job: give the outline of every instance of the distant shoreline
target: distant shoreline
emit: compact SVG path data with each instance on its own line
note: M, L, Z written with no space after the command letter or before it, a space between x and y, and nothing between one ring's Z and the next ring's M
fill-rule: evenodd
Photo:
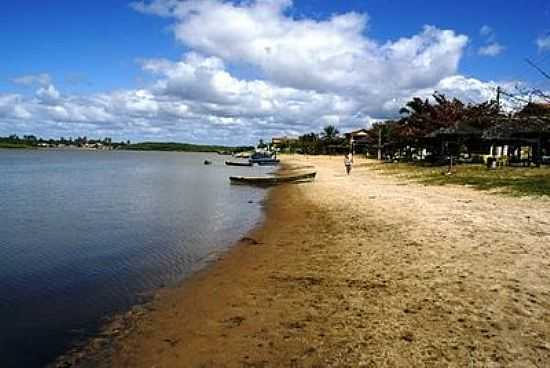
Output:
M128 145L121 147L122 150L145 151L170 151L185 152L216 153L236 153L244 151L249 151L255 148L251 146L240 146L236 147L213 145L203 145L183 143L159 142L142 142Z
M147 141L135 143L128 141L115 142L110 138L97 139L84 137L71 138L67 139L62 137L58 139L45 139L31 135L27 135L20 137L14 134L7 137L0 137L0 149L63 149L86 150L98 150L102 151L115 150L156 151L202 152L212 152L228 154L254 150L254 146L231 146L207 144L198 144L174 142L163 142Z
M100 147L81 147L72 145L58 146L35 146L19 144L0 143L0 150L16 150L67 151L115 151L168 152L184 152L207 153L230 154L253 150L253 147L231 147L200 145L176 144L165 144L161 143L155 144L133 144L126 147L122 146L114 147L108 147L104 146Z

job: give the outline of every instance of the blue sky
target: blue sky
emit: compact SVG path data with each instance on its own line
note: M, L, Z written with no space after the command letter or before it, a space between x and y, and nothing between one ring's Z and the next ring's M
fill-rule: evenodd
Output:
M343 128L366 124L373 119L391 117L395 104L409 97L400 91L421 94L432 88L452 91L450 77L470 78L468 85L495 82L510 87L519 81L540 88L548 88L548 83L523 60L528 57L550 71L550 44L540 43L550 35L550 3L546 1L410 1L376 0L367 1L269 0L254 2L188 1L175 6L172 0L145 1L141 7L119 0L104 1L60 0L52 2L29 0L0 3L0 133L37 131L46 135L65 133L107 134L122 138L203 141L212 139L213 131L217 142L237 143L235 132L246 132L244 140L250 141L267 134L296 134L317 128L332 119ZM416 36L424 40L407 53L416 57L419 65L428 58L430 65L420 71L426 75L412 82L406 71L392 83L401 88L389 95L372 92L385 89L379 80L371 76L369 58L383 71L407 66L383 45L400 45L399 39L412 39ZM288 95L286 88L294 89L292 99L325 99L324 111L307 122L305 117L312 112L305 104L288 111L289 102L281 103L282 97L267 99L260 82L269 85L276 96ZM287 63L289 44L300 48L311 39L331 32L338 36L334 43L312 47ZM286 56L275 57L271 50L272 62L266 64L256 51L246 47L257 42L284 48ZM118 101L124 98L140 99L140 107L130 109L127 100L124 109L112 111L106 95ZM181 78L181 69L193 67L193 80L219 89L193 93L199 86ZM236 94L250 105L248 110L235 107L236 101L216 101L223 91ZM321 74L354 75L351 70L360 71L362 87ZM241 15L259 23L254 27L266 29L239 34ZM18 78L41 74L49 77L40 83L17 83ZM299 63L320 69L307 78L300 76ZM86 100L85 105L94 107L94 112L81 113L75 101L80 98ZM352 16L342 18L345 26L331 26L331 18L347 14ZM475 89L466 99L476 101L487 94ZM339 65L346 55L365 60ZM223 86L215 83L228 74L232 79ZM17 112L1 107L2 100L6 106L20 104ZM209 80L200 80L202 70L208 70ZM434 32L423 32L425 24L436 28ZM385 57L392 68L380 67ZM49 102L35 100L48 94ZM286 27L293 30L278 39ZM378 101L376 106L365 106L372 100ZM202 58L190 61L189 54ZM465 94L462 82L458 95ZM358 52L350 50L357 41ZM264 16L271 17L274 23L266 22ZM186 14L186 4L194 10ZM424 48L435 48L426 55ZM253 103L267 108L258 110ZM143 104L155 109L147 111Z
M167 29L169 23L165 19L145 16L132 10L128 1L103 1L64 0L49 2L38 0L0 2L0 41L3 51L0 73L1 89L10 89L10 79L22 75L46 72L50 74L58 84L83 92L98 91L111 89L136 87L140 71L135 62L136 58L153 57L178 57L183 50L175 44ZM80 84L77 88L74 84L75 80Z

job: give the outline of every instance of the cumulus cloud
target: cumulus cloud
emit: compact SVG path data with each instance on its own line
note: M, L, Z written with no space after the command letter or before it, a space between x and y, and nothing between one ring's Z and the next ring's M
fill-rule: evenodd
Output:
M60 102L60 98L61 96L58 90L52 85L48 85L47 87L43 87L37 90L36 95L40 101L42 103L48 105L55 105L59 103Z
M479 33L485 40L485 41L489 43L494 41L496 37L496 34L493 28L488 25L483 25L480 29Z
M36 84L41 85L47 85L51 83L51 79L49 75L50 74L43 73L41 74L32 74L20 76L12 79L11 81L16 84L28 86L31 86Z
M495 42L482 47L481 46L478 52L480 55L485 56L496 56L502 53L505 49L506 48L497 42Z
M173 17L176 21L174 32L176 39L196 51L236 63L244 62L259 68L265 78L280 85L301 89L310 89L322 92L336 92L341 94L374 93L391 85L392 89L421 87L435 83L445 76L456 72L461 55L468 40L466 36L456 34L451 30L442 30L428 25L417 35L382 44L364 36L368 19L366 14L350 13L334 15L325 20L294 19L285 13L292 3L286 0L264 0L235 4L210 0L177 2L164 0L158 0L150 3L139 3L134 6L142 11Z
M536 42L538 49L540 52L549 51L550 49L550 33L549 35L541 36L537 38Z
M366 126L376 120L397 116L400 107L413 96L430 96L435 90L473 102L485 101L493 95L495 83L460 76L458 68L469 38L454 31L427 25L414 34L390 41L380 42L368 36L369 15L352 12L332 15L326 19L319 20L290 17L292 2L288 0L262 0L238 2L211 0L193 1L157 0L132 4L137 11L173 19L173 36L188 50L180 60L144 59L139 61L140 68L154 78L150 84L140 89L119 90L84 96L68 95L59 91L47 77L27 83L38 87L34 95L25 96L13 94L0 95L0 117L14 124L28 124L39 120L50 132L71 131L88 131L87 135L102 134L134 139L170 139L231 144L253 143L259 138L282 134L301 134L312 130L317 131L327 124L335 124L342 131ZM234 66L253 69L254 78L239 78L232 71Z
M28 119L32 117L32 114L24 108L22 103L23 99L22 96L15 94L0 94L0 117L5 118L24 119Z
M485 40L485 45L480 47L478 50L478 54L482 56L489 56L493 57L498 55L505 51L506 47L496 41L496 33L493 28L487 25L483 25L480 30L480 34Z

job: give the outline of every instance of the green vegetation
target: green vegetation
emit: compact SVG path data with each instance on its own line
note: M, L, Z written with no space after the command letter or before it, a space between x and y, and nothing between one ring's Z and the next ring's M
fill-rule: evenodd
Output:
M69 147L102 148L116 148L130 143L129 141L117 143L112 142L111 138L107 137L103 139L89 139L86 137L67 138L61 137L58 139L49 139L39 138L33 135L27 135L19 136L14 134L6 137L0 137L0 148L5 148L9 149L16 148L22 148L27 149L31 148L64 147L71 146Z
M232 147L213 145L201 145L167 142L169 143L155 142L146 142L133 144L129 141L116 143L112 139L108 137L101 139L89 139L86 137L69 138L49 139L38 138L33 135L27 135L20 137L16 135L11 135L7 137L0 137L0 148L5 148L9 149L16 148L36 148L45 147L43 148L74 147L92 149L118 149L148 151L171 151L194 152L218 152L229 153L253 150L255 147Z
M370 155L378 155L378 149L385 160L414 161L425 161L434 164L450 163L450 158L462 156L467 157L478 154L488 154L492 147L508 147L506 155L509 161L519 161L523 159L521 152L524 148L529 148L528 160L538 166L544 164L550 154L550 104L540 103L530 103L512 114L504 114L497 101L489 101L478 104L466 104L456 98L450 99L441 94L435 93L431 99L412 98L400 111L402 118L395 120L389 120L373 124L367 131L366 141Z
M333 125L329 125L324 127L320 133L313 132L302 135L297 138L277 145L277 147L283 152L299 153L315 155L324 154L341 154L349 152L349 143L345 137L341 136L339 130Z
M452 184L469 186L479 190L491 190L501 193L517 196L533 196L550 195L550 167L532 168L522 168L504 167L489 171L484 165L458 165L452 174L448 175L446 168L428 167L415 164L399 163L393 164L371 163L367 166L383 174L394 175L426 185L445 185Z
M14 143L4 142L0 142L0 149L27 149L34 148L34 146L23 143Z
M238 152L251 150L255 147L232 147L212 145L200 145L183 143L161 142L144 142L124 146L123 149L129 150L148 151L169 151L192 152Z

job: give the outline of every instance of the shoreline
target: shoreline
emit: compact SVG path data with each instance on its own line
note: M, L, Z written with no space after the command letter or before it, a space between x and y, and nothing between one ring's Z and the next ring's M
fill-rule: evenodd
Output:
M160 290L149 305L148 311L132 320L130 329L127 334L116 336L114 354L92 359L92 365L97 367L122 366L145 367L158 362L158 351L164 351L165 346L176 347L185 340L194 346L191 350L196 354L186 354L185 360L174 361L170 358L166 361L162 362L160 366L175 366L188 367L201 366L202 362L211 360L213 351L201 349L207 345L216 345L212 340L226 340L228 336L225 332L242 325L247 319L238 312L244 297L249 302L256 299L255 293L243 296L242 292L251 286L257 291L253 280L245 276L246 270L259 270L259 262L266 264L273 253L265 250L265 236L272 236L274 232L278 232L278 226L281 222L286 223L286 214L282 214L280 205L293 186L278 186L270 189L264 203L264 221L253 229L221 255L204 267L187 278L179 285L173 288ZM157 324L162 322L172 325L174 315L185 331L179 331L172 337L167 336L175 332ZM164 335L166 331L169 334L150 345L150 333ZM225 365L220 361L205 363L213 367ZM210 327L210 333L200 333L203 327ZM215 347L215 353L221 353L225 361L224 352ZM243 341L235 343L244 347ZM143 354L143 349L149 349L148 353ZM179 310L183 312L187 316L181 316ZM148 346L140 346L143 342ZM259 315L258 310L253 313Z
M122 338L136 332L136 327L146 319L152 311L156 310L159 305L166 304L167 300L173 293L177 293L210 273L212 268L226 257L235 257L230 254L237 248L245 247L254 243L254 235L263 228L268 216L268 208L272 200L272 191L276 188L268 188L264 197L260 202L262 215L257 224L247 231L243 232L243 237L223 248L210 253L191 267L187 275L183 276L180 280L168 285L142 292L137 297L140 301L133 305L127 311L105 316L97 323L97 327L83 338L79 338L72 343L65 352L46 365L47 368L73 367L112 367L112 355L115 350L113 345L118 344ZM285 165L281 164L276 170L286 169ZM132 151L136 152L164 152L162 151ZM203 152L182 152L186 153L205 153ZM132 150L120 150L128 152Z
M463 187L429 187L377 174L369 170L368 161L358 159L350 176L345 176L340 158L291 156L284 160L295 166L317 166L318 178L313 183L277 186L269 193L264 224L249 233L243 242L231 248L216 261L184 281L181 287L161 291L147 310L134 319L135 323L102 347L103 355L77 366L112 367L214 367L437 366L544 366L550 359L550 278L545 271L550 265L550 254L544 246L550 239L550 207L546 201L490 195Z

